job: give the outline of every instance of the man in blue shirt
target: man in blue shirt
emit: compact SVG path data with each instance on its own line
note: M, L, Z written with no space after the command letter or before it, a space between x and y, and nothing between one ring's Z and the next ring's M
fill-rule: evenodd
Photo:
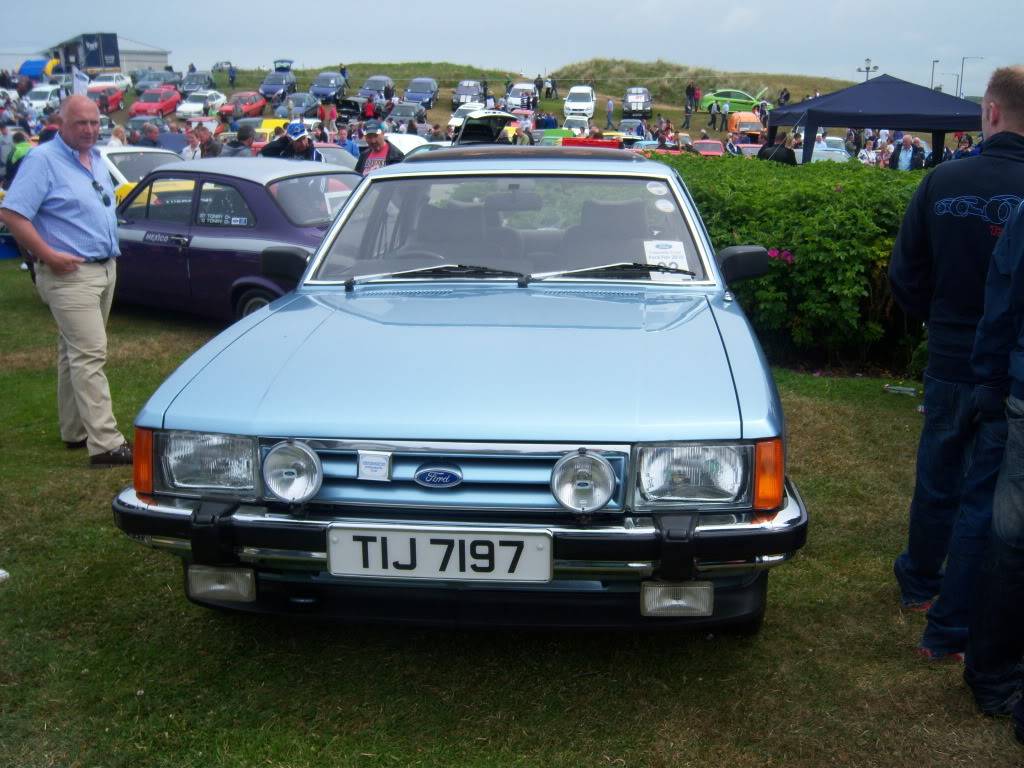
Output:
M132 464L132 448L117 428L104 369L107 350L105 327L113 297L119 253L114 188L95 145L99 135L99 113L95 104L85 96L70 96L62 106L62 122L58 136L27 154L0 208L0 217L22 247L31 253L37 263L37 289L58 325L58 408L61 437L69 449L88 447L92 467Z

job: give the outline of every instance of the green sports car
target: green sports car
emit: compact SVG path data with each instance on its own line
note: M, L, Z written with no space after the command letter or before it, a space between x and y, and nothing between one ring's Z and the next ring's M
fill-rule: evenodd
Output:
M742 91L734 89L725 89L713 91L703 95L699 103L699 110L707 112L712 104L717 101L720 105L729 102L731 112L742 111L751 111L754 106L759 104L767 88L764 88L754 96Z

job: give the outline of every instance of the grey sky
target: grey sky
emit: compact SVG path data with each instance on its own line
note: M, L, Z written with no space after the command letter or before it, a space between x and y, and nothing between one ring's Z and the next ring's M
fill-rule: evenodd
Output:
M1010 0L974 8L958 0L909 0L888 4L824 2L771 4L746 2L700 4L645 0L609 3L557 3L550 0L520 0L512 4L459 0L436 3L338 3L250 2L240 4L192 0L145 4L100 0L85 6L61 0L48 3L19 4L16 28L6 24L0 36L0 65L12 66L12 54L33 51L83 32L108 31L171 50L171 63L180 70L193 60L201 69L222 58L243 66L268 66L275 56L294 57L299 66L318 67L343 61L447 61L535 73L593 57L669 61L724 70L808 74L858 79L857 69L869 55L882 72L927 85L933 57L938 59L936 79L952 92L955 78L940 73L960 72L960 56L985 56L985 61L969 61L965 69L965 91L979 95L993 67L1024 61L1019 39L1024 19L1024 0Z

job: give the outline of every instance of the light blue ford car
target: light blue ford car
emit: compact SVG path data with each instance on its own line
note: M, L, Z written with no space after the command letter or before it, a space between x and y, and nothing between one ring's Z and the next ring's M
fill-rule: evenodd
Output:
M112 502L117 525L136 541L180 555L189 599L216 608L380 621L482 625L723 626L757 632L765 611L768 569L789 560L804 543L809 518L785 470L785 429L779 397L758 342L728 285L768 269L763 247L732 247L715 253L690 195L672 168L617 150L476 145L429 153L370 173L354 191L311 260L287 251L264 254L265 273L301 279L298 289L238 322L199 350L162 384L137 417L134 482Z

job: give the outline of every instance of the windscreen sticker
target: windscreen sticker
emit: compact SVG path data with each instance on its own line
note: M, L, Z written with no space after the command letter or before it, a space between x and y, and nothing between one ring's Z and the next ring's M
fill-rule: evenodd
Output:
M652 194L658 196L663 196L668 194L668 188L664 183L652 181L646 185L648 191Z
M671 213L675 211L675 206L668 200L660 199L655 202L655 207L660 211L664 213Z
M690 269L683 241L659 240L644 240L644 249L647 264L657 264L679 269ZM656 272L651 272L651 280L661 282L678 282L693 279L686 275Z

